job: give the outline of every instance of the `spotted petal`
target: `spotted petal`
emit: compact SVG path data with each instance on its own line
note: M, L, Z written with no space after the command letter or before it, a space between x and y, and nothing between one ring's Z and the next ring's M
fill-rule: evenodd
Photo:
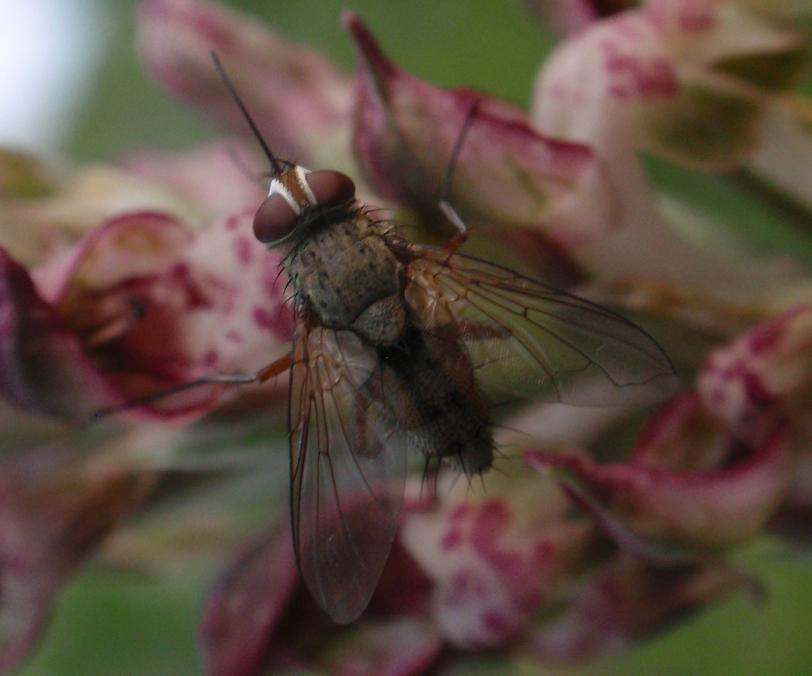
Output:
M196 234L165 213L132 213L109 221L60 256L51 258L31 273L5 256L5 289L0 305L5 311L7 330L3 333L7 363L0 390L13 403L33 411L65 418L86 419L97 409L135 399L216 372L254 372L278 356L293 327L289 310L282 302L284 282L279 280L279 258L250 236L250 214L235 215ZM149 415L192 415L208 410L218 400L218 389L202 388L190 394L136 410Z
M812 419L808 395L812 378L812 366L809 360L809 352L812 345L812 305L802 304L751 329L737 339L714 350L704 364L699 379L698 388L705 406L736 433L745 437L757 435L782 416L789 416L799 424Z
M653 0L642 7L593 24L590 28L566 41L544 64L535 88L533 118L541 130L573 140L589 143L604 151L620 142L646 148L691 167L723 169L739 165L757 145L757 130L771 92L783 90L796 78L807 58L801 33L771 25L764 17L755 15L730 3L710 3L693 0Z
M788 487L792 465L788 435L785 429L777 428L754 446L746 446L716 427L702 410L695 396L687 395L675 401L655 420L644 434L633 459L627 463L598 464L582 456L529 451L526 456L528 462L537 469L557 468L576 478L632 532L656 542L666 541L697 548L714 548L736 544L754 536L776 511Z
M487 495L465 497L460 489L445 497L441 509L408 517L402 535L406 548L434 584L433 597L434 618L448 642L465 649L478 649L502 645L522 632L579 559L591 532L586 524L567 523L564 517L567 507L552 490L545 491L538 481L523 481L514 476L512 482L500 486L498 480L490 480Z

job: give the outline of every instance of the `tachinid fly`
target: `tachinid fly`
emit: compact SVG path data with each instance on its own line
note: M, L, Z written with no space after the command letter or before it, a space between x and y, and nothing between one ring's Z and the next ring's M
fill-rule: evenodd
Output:
M674 372L668 357L640 327L606 309L493 264L455 252L459 239L445 248L415 244L398 236L390 225L376 221L356 198L352 179L336 171L311 171L274 157L215 57L215 63L270 161L273 169L269 193L255 215L254 234L263 244L288 248L283 264L294 292L296 324L292 355L243 380L257 382L290 368L289 402L291 509L292 529L299 568L314 598L336 622L352 622L366 608L387 558L397 528L409 450L414 449L470 475L486 471L493 462L493 446L489 410L496 401L547 400L579 405L612 405L646 401L663 395L673 386Z

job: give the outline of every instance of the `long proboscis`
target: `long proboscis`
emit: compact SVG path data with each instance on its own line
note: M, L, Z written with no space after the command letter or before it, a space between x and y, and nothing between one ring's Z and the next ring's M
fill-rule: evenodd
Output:
M262 135L258 127L237 90L232 81L226 72L216 52L212 51L211 56L215 66L229 92L236 103L247 122L269 161L275 175L281 175L283 172L283 167L272 151Z

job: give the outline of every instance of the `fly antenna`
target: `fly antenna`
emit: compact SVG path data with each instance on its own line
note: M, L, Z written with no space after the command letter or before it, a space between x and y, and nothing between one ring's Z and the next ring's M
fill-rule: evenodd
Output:
M264 152L270 163L275 175L280 176L283 172L282 165L273 153L262 135L230 78L227 74L216 52L212 51L211 56L215 66L229 92L239 108Z

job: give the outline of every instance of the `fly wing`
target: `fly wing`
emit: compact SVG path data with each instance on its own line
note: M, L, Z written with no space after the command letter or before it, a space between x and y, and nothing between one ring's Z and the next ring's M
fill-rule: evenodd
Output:
M385 401L393 376L379 360L376 351L362 342L354 333L307 325L303 318L297 324L290 389L289 418L291 462L291 514L294 543L299 569L314 598L336 623L352 622L366 608L388 556L397 527L405 477L406 449L390 406Z
M433 247L401 243L401 256L408 258L406 299L425 330L451 326L472 363L481 393L487 402L494 405L530 399L586 406L607 406L646 403L661 399L674 390L676 379L673 366L666 354L645 331L630 321L600 306L488 262Z

